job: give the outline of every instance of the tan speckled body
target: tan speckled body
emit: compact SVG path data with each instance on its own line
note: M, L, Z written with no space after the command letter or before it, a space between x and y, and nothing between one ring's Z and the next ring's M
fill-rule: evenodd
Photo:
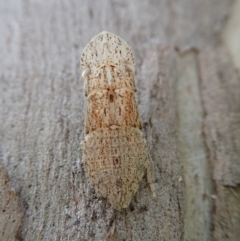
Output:
M88 101L85 128L86 135L82 145L85 164L85 168L91 181L94 186L98 196L106 198L114 208L120 210L129 206L133 195L137 192L140 182L147 168L147 177L154 197L156 196L153 181L153 174L152 165L146 142L141 131L141 122L134 94L136 90L134 78L134 61L131 49L124 40L113 34L106 32L102 32L93 38L85 48L81 57L81 67L83 73L85 92Z

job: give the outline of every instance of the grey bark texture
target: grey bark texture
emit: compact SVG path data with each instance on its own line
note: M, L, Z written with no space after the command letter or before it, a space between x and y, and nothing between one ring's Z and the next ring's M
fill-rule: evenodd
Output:
M0 0L0 165L0 193L1 199L0 222L0 240L40 240L121 241L140 240L235 241L240 240L240 58L239 45L235 44L239 37L239 26L238 21L240 13L240 1L212 0L167 0L151 1L101 0L96 1L62 0L27 0ZM120 212L112 209L106 200L98 198L84 171L80 143L84 138L85 100L79 62L81 52L90 39L103 30L113 32L127 41L134 51L139 110L146 128L147 137L155 167L157 199L153 200L145 178L141 183L139 191L128 208ZM17 222L7 222L8 235L2 236L6 230L6 217Z

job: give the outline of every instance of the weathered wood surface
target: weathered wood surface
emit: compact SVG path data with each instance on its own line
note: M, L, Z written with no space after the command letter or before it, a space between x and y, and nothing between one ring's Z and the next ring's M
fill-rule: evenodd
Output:
M226 33L222 43L221 36L233 1L218 0L148 1L70 1L62 0L39 1L1 0L0 5L0 135L1 164L7 169L11 182L19 196L19 205L22 215L20 234L20 240L201 240L239 240L240 209L240 169L240 78L226 49L224 43L228 43ZM139 109L144 122L149 123L151 118L152 131L148 131L148 138L155 167L157 195L157 200L153 200L146 182L142 182L140 189L129 208L122 212L114 211L106 201L98 199L84 172L80 143L83 139L83 125L85 113L85 104L79 60L83 48L90 39L103 30L110 31L120 36L129 43L135 54Z
M19 229L21 224L21 217L18 200L18 197L16 193L12 187L7 173L5 169L1 165L0 167L0 220L0 234L1 240L18 240L19 233Z

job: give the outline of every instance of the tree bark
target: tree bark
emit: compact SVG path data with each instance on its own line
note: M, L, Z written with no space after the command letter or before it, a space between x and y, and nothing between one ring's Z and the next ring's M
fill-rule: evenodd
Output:
M239 36L235 34L239 25L232 24L240 13L239 0L235 2L222 0L142 1L99 0L101 1L55 0L45 1L1 0L0 5L0 111L0 152L1 176L0 185L1 203L12 192L11 205L3 206L11 220L18 220L9 224L9 230L14 230L13 236L2 236L1 240L93 240L160 240L212 241L240 240L240 82L238 45L231 44ZM147 137L155 167L157 199L153 201L146 179L141 182L140 189L128 208L122 211L113 210L105 199L98 198L84 171L80 143L84 138L85 99L79 63L80 54L90 39L103 30L113 32L127 41L134 51L139 110L147 130ZM6 229L3 210L0 210L0 235ZM5 169L16 192L11 191L7 176Z

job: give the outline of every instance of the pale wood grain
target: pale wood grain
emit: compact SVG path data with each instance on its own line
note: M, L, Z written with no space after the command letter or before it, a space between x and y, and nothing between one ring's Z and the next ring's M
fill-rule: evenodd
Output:
M21 239L26 240L187 240L198 240L209 237L215 240L235 240L239 235L237 227L239 216L239 124L239 76L232 67L231 59L227 58L227 53L219 53L220 33L232 2L223 0L141 1L122 1L118 0L92 1L63 0L37 1L10 0L0 2L0 138L1 161L7 169L12 183L18 194L22 214ZM150 192L145 182L141 183L140 189L129 208L123 212L114 211L105 200L98 199L84 172L80 144L83 139L85 108L83 81L80 76L79 59L83 48L92 37L104 30L112 32L120 36L132 46L135 55L139 110L144 122L152 121L152 136L148 137L155 166L157 197L156 201L152 200ZM198 139L194 140L197 147L192 150L200 156L204 166L199 165L197 158L183 160L183 149L189 146L192 135L186 135L181 146L179 139L183 125L193 129L193 133L199 133ZM191 159L200 182L191 182L193 176L185 172ZM185 84L189 83L197 91L189 95L189 89L180 84L179 74L186 75ZM192 50L187 54L175 50L173 46L177 46L181 49L192 47L198 48L199 52ZM190 76L182 69L189 67L196 77L193 83ZM186 191L191 195L192 207L187 205ZM195 223L191 230L187 225L186 217ZM188 108L184 107L188 95L192 105ZM206 47L211 50L210 53L201 51ZM207 192L203 195L202 189L205 184ZM196 213L193 207L195 203L198 207ZM188 113L193 110L193 119ZM207 233L198 233L205 228ZM189 126L180 120L190 122Z

